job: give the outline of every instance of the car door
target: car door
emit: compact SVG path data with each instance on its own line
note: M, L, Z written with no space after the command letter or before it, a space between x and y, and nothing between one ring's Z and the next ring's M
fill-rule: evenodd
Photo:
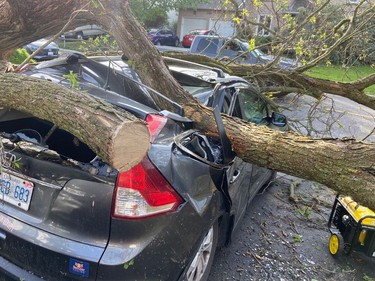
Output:
M160 38L160 41L162 45L168 45L168 41L167 32L166 30L161 30L159 34Z
M253 87L245 83L238 83L225 87L221 90L217 91L213 99L213 103L220 108L223 113L260 125L268 125L269 115L268 103ZM232 201L232 212L236 215L234 223L236 225L246 209L246 205L251 201L265 183L269 180L272 175L272 171L266 168L255 165L244 161L236 156L231 165L227 171L228 184L229 194Z
M242 116L240 117L246 121L261 125L268 125L268 119L269 113L268 104L264 98L252 87L238 87L237 90L237 101L239 109L238 110ZM266 168L253 165L249 193L249 199L251 200L256 194L259 190L270 178L272 174L272 171Z
M165 35L166 45L168 45L173 46L174 44L174 37L172 32L170 31L165 31Z
M245 212L249 196L249 189L252 172L252 167L253 165L244 161L236 155L228 167L226 172L228 183L228 192L232 203L231 214L234 220L234 228L236 226ZM228 87L224 86L223 88L217 91L213 99L213 107L218 106L221 110L221 112L235 117L242 118L242 113L239 106L239 101L237 97L238 94L236 88L231 86Z

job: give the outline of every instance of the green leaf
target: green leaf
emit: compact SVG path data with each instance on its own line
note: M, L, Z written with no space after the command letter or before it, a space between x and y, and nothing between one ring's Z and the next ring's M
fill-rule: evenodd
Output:
M134 259L133 259L125 263L124 264L124 269L128 269L131 265L134 265Z

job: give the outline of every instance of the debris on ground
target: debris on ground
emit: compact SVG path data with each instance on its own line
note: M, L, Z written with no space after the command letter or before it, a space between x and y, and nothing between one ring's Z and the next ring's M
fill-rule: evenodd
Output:
M329 253L328 244L330 234L327 224L336 195L332 190L320 184L279 173L273 184L269 186L265 192L256 196L233 237L230 245L217 251L209 281L240 280L248 281L257 280L278 280L282 281L297 280L315 281L326 280L344 280L375 281L375 259L358 252L352 251L348 256L342 250L334 257Z

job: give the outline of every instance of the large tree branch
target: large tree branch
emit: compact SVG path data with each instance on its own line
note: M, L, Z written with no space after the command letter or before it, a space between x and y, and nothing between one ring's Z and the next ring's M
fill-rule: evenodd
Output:
M263 166L295 176L320 182L332 188L340 193L347 194L349 189L353 191L351 195L371 208L375 208L375 175L375 167L372 163L375 156L375 144L368 144L351 140L346 141L331 139L324 140L307 137L294 133L272 130L265 126L258 126L233 118L223 115L223 119L228 137L231 141L233 150L242 158L259 166ZM195 121L196 126L210 135L217 135L216 126L212 116L212 110L198 104L186 104L185 108L186 114ZM294 155L289 158L285 155Z
M12 53L15 48L20 47L28 43L47 36L58 33L74 12L81 9L84 5L91 5L91 0L67 0L63 1L57 0L40 1L36 0L14 0L10 1L4 0L0 0L1 15L0 20L0 46L3 46L0 50L0 59L8 58ZM75 24L88 22L88 18L76 17ZM90 22L96 21L91 18Z
M375 74L370 74L372 75L368 75L368 76L353 82L351 84L359 90L363 90L368 87L374 84L375 84Z
M312 96L317 99L321 98L323 93L328 93L340 96L345 97L375 110L375 98L364 93L363 89L373 84L375 80L375 75L371 75L361 80L344 83L315 78L306 75L302 73L297 73L293 71L282 69L266 69L260 65L246 65L230 64L225 66L226 71L233 75L243 77L251 81L257 80L263 84L272 83L274 86L268 88L266 87L261 87L262 91L267 91L267 89L273 92L282 91L284 94L288 88L294 92L302 92ZM202 60L202 56L195 56L190 54L176 53L167 52L165 55L182 59L186 59L195 62L200 62L207 65L218 67L221 68L220 63L215 63L212 59L206 58Z
M62 129L68 131L85 143L105 161L120 171L126 170L139 162L147 152L149 145L150 139L147 127L145 123L127 112L117 108L116 109L104 102L96 99L85 93L71 90L59 85L47 81L19 75L20 74L0 74L0 106L5 107L12 108L29 113L39 118L50 121ZM34 93L44 93L39 96Z

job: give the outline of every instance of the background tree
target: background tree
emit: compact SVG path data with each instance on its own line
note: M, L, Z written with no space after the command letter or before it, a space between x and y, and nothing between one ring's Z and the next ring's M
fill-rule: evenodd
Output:
M119 47L133 61L134 66L142 80L175 101L183 105L186 115L194 121L196 127L213 136L217 134L212 110L200 104L183 90L173 78L166 67L161 56L145 36L145 31L132 15L128 1L113 0L91 1L68 0L64 2L52 0L42 2L34 0L16 0L12 1L0 0L0 28L0 56L6 60L13 49L37 38L59 31L70 14L86 5L85 11L76 20L76 24L84 22L97 22L106 28L117 40ZM373 162L375 155L375 145L352 140L314 139L296 134L275 131L263 126L258 126L223 115L226 132L232 143L232 148L240 157L255 164L326 184L341 193L351 194L368 206L375 208L375 199L373 195L375 190L375 169ZM318 58L312 58L308 63L293 71L281 70L274 65L260 66L248 66L245 70L246 75L253 79L262 79L273 82L279 87L309 90L318 96L327 90L335 90L339 95L341 90L348 86L307 77L301 73L328 57L336 47L351 39L363 25L354 17L336 26L343 34L331 47L327 47ZM0 93L4 98L2 104L18 109L20 101L25 99L27 92L30 100L41 95L40 87L43 87L43 95L55 95L56 87L50 87L49 82L43 81L36 82L29 78L20 77L16 74L1 74L0 79ZM61 107L68 96L63 93L69 91L61 89L58 96L63 100L58 104L44 103L44 109L35 112L33 104L23 102L24 110L46 119L54 118L53 122L59 125L64 123L65 119L59 119L53 113L53 106ZM86 128L77 128L73 123L64 128L82 139L99 155L117 168L129 167L130 162L118 166L107 151L103 151L90 140L81 137L81 131ZM362 87L371 78L350 84L358 95L363 97ZM244 71L243 66L230 65L231 72ZM102 106L91 99L86 105L95 108ZM21 91L13 91L18 82L23 79ZM302 27L310 21L313 14L296 27ZM296 33L290 33L289 40L297 38ZM169 107L161 100L157 100L162 107ZM142 126L138 127L129 133L136 134ZM122 128L122 121L114 125ZM91 126L90 121L82 126ZM52 27L50 21L52 16L54 20ZM84 102L86 98L81 93L81 97ZM73 106L71 116L75 115ZM364 12L360 15L365 20ZM315 85L316 91L310 90ZM289 41L279 41L285 44ZM6 98L5 93L11 93ZM116 135L113 140L116 144Z
M130 4L132 12L139 22L143 23L146 28L160 28L158 27L168 26L168 11L178 10L180 8L184 8L188 7L191 8L195 8L199 4L208 1L206 0L163 0L159 1L153 0L130 0Z
M168 22L168 17L167 12L168 10L164 7L158 5L159 3L155 1L130 0L131 8L134 15L139 21L139 22L143 23L146 28L167 26Z

